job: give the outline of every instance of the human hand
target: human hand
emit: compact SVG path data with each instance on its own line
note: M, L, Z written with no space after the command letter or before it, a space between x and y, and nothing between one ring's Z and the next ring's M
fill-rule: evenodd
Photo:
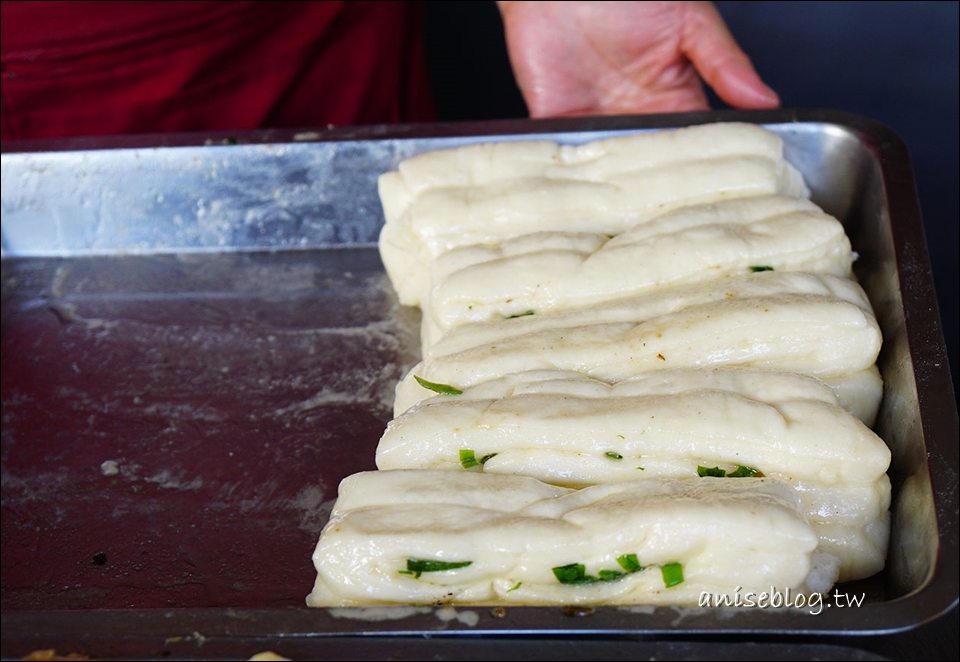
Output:
M514 73L532 117L693 111L709 109L700 79L707 83L729 105L740 108L773 108L779 106L779 98L761 79L726 27L715 7L710 2L498 2L503 19L508 49Z

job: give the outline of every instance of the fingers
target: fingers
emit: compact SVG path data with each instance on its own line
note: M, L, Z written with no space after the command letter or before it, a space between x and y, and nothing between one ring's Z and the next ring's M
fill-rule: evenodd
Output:
M558 3L554 2L500 2L510 59L518 85L533 117L567 115L678 112L708 109L700 79L710 85L724 101L738 108L771 108L779 106L778 96L764 84L710 2Z
M722 99L733 107L749 109L776 108L780 103L778 95L761 80L747 56L740 48L726 26L722 18L712 3L707 2L685 3L684 32L681 39L681 48L696 68L702 78Z

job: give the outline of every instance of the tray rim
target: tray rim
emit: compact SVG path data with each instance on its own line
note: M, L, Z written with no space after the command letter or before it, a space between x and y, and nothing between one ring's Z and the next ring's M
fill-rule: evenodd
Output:
M901 138L887 125L862 115L843 111L818 108L782 108L771 110L740 110L726 109L707 111L643 115L614 115L554 118L519 118L471 121L368 125L254 129L233 131L181 132L38 139L12 139L0 143L0 154L51 152L235 145L446 138L527 134L601 132L605 131L666 129L720 122L743 122L766 125L797 123L815 123L832 124L877 138L884 150L891 149L906 157L909 170L909 154Z

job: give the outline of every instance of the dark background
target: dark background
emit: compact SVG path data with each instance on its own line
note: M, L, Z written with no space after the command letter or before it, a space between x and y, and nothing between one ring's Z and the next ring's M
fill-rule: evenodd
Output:
M880 121L897 132L910 148L956 394L958 389L958 231L958 126L960 119L958 99L958 31L960 2L716 2L730 29L763 78L780 95L783 107L832 109L856 113ZM499 14L494 2L426 2L425 31L428 67L440 120L471 120L524 117L528 114L509 67ZM711 95L715 108L724 105Z
M958 388L958 208L958 126L960 119L958 104L958 32L960 2L716 2L729 28L762 77L780 95L783 107L832 109L860 114L884 123L898 133L910 149L956 395ZM425 31L428 67L440 120L472 120L526 117L526 108L512 77L498 11L493 2L426 2ZM893 659L956 659L958 651L958 611L955 607L948 616L906 634L869 641L845 641ZM715 108L724 106L711 96Z

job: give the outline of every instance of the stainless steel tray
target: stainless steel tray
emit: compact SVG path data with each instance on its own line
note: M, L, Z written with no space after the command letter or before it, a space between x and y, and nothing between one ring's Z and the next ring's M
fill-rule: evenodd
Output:
M550 651L530 645L530 636L622 644L636 640L627 654L801 655L791 645L825 645L823 636L900 632L931 621L958 602L958 420L907 149L889 129L867 119L823 110L331 129L319 132L154 136L2 145L2 656L21 655L35 648L59 647L99 656L244 656L268 645L295 655L384 657L441 636L443 656L481 655L478 643L460 649L445 638L484 642L494 648L528 656ZM856 270L879 316L886 343L880 357L886 388L877 429L893 450L893 528L887 570L872 579L840 586L860 607L825 606L817 616L804 609L623 608L309 610L301 606L315 576L309 558L341 478L373 466L374 448L388 418L394 382L416 360L418 313L399 306L387 283L374 245L382 221L375 185L378 174L423 151L481 141L535 137L571 143L627 132L725 120L763 123L784 138L788 158L804 172L815 201L843 221L859 255ZM762 648L740 646L748 636Z

